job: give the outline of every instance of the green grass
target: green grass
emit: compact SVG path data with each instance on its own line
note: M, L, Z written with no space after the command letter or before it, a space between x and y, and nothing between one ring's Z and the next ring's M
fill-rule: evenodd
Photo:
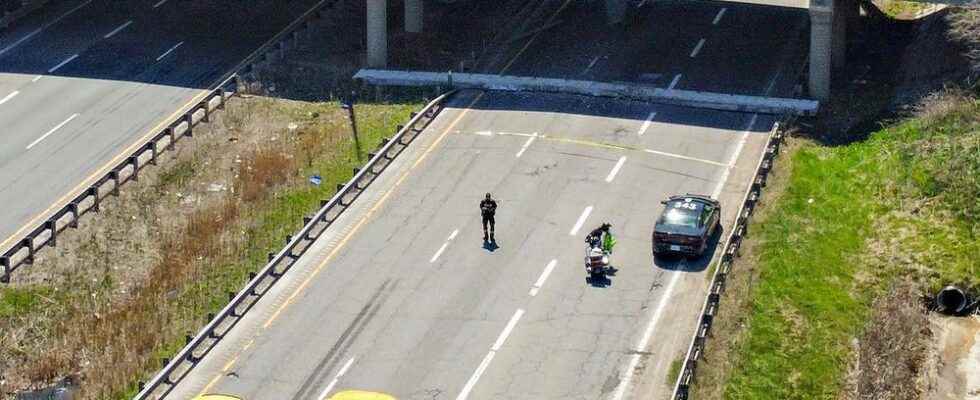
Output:
M9 287L0 287L0 319L7 319L14 318L32 313L44 306L43 299L47 298L50 299L52 289L43 287L27 287L23 288Z
M682 367L684 362L684 357L680 357L672 361L670 365L666 379L666 384L672 387L676 382L679 376Z
M850 356L850 340L864 331L871 303L897 277L921 280L930 288L951 281L980 289L980 246L977 241L980 207L976 200L980 194L980 136L978 132L980 105L969 99L942 116L911 120L877 133L864 142L839 147L803 146L790 160L793 172L783 193L764 222L751 228L757 241L759 277L749 300L751 309L744 338L733 351L734 366L725 388L726 399L837 399Z

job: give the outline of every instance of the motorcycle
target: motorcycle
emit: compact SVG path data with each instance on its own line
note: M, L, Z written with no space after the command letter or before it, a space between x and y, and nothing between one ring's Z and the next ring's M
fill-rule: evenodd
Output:
M609 253L602 250L601 246L595 245L589 245L586 250L585 265L586 271L590 276L594 280L602 278L606 274L611 271L612 268L609 263Z

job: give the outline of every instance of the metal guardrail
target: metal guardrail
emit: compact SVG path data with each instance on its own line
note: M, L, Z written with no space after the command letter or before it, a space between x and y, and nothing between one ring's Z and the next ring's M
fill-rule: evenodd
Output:
M188 337L185 347L171 359L164 359L164 366L149 383L140 384L140 392L133 398L138 400L147 399L156 392L162 392L157 398L163 398L191 369L219 341L295 262L306 250L340 215L390 163L441 111L443 102L454 93L450 92L438 97L430 102L390 139L384 141L380 149L371 154L370 160L344 185L338 188L338 192L328 201L323 202L322 206L313 217L304 218L305 224L296 234L289 236L287 243L278 253L270 254L270 260L261 271L253 275L245 287L234 296L224 308L210 319L209 323L192 338Z
M719 307L721 296L724 292L727 278L735 259L739 256L738 252L743 239L746 234L748 221L751 216L760 197L762 189L765 185L775 157L778 153L784 134L781 130L781 125L777 121L770 134L765 149L758 162L752 182L746 190L738 213L730 234L726 240L720 262L716 268L689 347L681 370L677 378L672 399L677 400L688 400L690 389L695 380L697 364L704 354L706 341Z
M209 85L207 91L196 96L178 113L178 117L160 131L149 135L131 146L128 156L107 170L85 189L71 195L71 199L43 221L15 240L9 249L0 249L0 283L8 283L12 272L21 266L33 264L36 252L45 246L56 246L58 234L68 228L76 228L80 217L93 211L98 212L103 199L110 195L118 195L120 185L130 181L138 180L139 171L148 165L155 164L161 151L172 149L177 140L193 136L193 127L201 121L207 122L212 112L223 107L227 99L241 90L243 80L242 75L251 73L256 66L270 61L277 56L282 59L291 43L295 44L301 34L309 30L313 22L321 17L324 11L336 4L339 0L321 0L222 76Z

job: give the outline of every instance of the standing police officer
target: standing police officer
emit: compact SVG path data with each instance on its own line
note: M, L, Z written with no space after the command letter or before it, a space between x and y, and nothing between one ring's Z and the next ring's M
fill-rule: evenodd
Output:
M494 235L494 223L495 225L494 217L497 206L496 202L492 198L490 193L486 193L485 198L480 203L480 207L482 219L485 243L488 239L492 242L495 242ZM488 223L489 225L489 237L488 234Z

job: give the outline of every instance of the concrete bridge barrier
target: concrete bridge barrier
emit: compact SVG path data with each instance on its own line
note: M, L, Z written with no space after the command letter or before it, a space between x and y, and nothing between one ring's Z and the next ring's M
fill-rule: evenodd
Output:
M362 69L353 77L370 84L384 86L435 86L506 91L558 93L630 99L666 104L719 110L771 114L813 115L818 111L819 103L813 100L754 96L660 88L634 83L602 82L553 78L526 77L484 74L423 72L369 69Z

